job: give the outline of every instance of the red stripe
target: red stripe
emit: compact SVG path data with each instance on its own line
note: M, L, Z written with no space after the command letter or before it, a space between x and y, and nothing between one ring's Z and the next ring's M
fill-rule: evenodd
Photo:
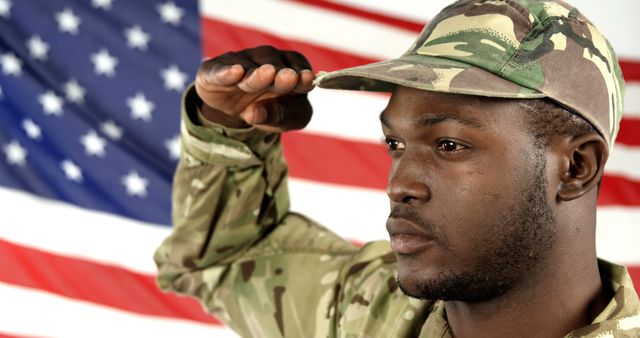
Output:
M153 277L137 275L128 271L99 264L86 262L76 259L67 258L24 247L0 240L0 272L0 280L7 283L49 291L68 297L119 308L125 310L148 315L175 317L215 324L219 323L203 312L200 305L193 299L160 293L154 283ZM635 286L637 292L640 292L640 266L629 266L628 269ZM17 336L0 333L0 338L27 338Z
M640 146L640 119L634 118L622 118L620 128L618 135L616 139L616 143L620 143L633 146Z
M291 50L295 50L306 56L312 65L313 69L328 71L374 62L374 59L342 52L337 50L312 44L305 42L282 38L256 30L242 27L206 17L202 17L202 22L203 38L202 44L205 57L213 57L227 52L231 50L239 50L262 45L271 45L280 49Z
M0 281L25 287L39 289L67 297L105 305L123 310L147 315L179 318L212 324L220 324L214 318L203 312L201 305L193 299L172 294L165 294L156 286L155 277L136 273L120 268L73 258L64 257L0 240Z
M353 7L344 5L329 1L323 0L293 0L293 1L323 8L343 13L389 25L409 30L418 33L422 31L422 29L426 23L422 23L376 13ZM640 61L625 59L620 59L619 63L626 81L640 81ZM425 15L434 16L438 13L426 13Z
M383 146L366 142L360 142L301 132L290 132L283 135L282 139L285 154L289 167L291 176L324 182L371 188L384 190L391 162Z
M635 289L637 293L640 293L640 266L635 265L637 266L629 266L627 267L632 280L633 280Z
M0 332L0 338L30 338L26 336L22 336L10 335Z
M640 81L640 61L627 59L618 60L624 77L626 81Z
M605 175L603 179L598 200L598 206L640 206L640 182L627 179L623 177L611 175Z
M369 11L358 8L345 5L334 2L319 0L293 0L294 2L301 3L350 15L377 22L383 24L389 25L404 29L418 33L421 31L425 24L423 23L412 21ZM432 15L436 13L428 13Z
M361 142L302 132L291 132L283 135L283 145L291 176L316 181L384 190L391 162L383 146L367 142ZM617 176L605 175L600 193L599 206L617 205L636 206L640 205L640 182Z
M309 59L314 69L329 71L380 61L376 59L364 56L360 56L313 44L288 38L279 37L256 30L216 20L209 17L202 17L202 42L204 57L212 57L225 53L231 50L238 50L268 44L278 48L299 51ZM399 27L412 27L411 30L418 31L417 23L367 12L338 4L315 0L296 0L296 1L341 11L346 13L364 17L389 24L393 24ZM640 61L628 59L620 59L619 63L626 81L640 81Z

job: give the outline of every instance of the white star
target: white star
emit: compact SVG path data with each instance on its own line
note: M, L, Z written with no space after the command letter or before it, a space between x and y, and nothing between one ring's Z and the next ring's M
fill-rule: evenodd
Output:
M142 177L135 171L130 171L128 175L122 178L122 183L125 185L128 195L133 196L145 197L147 193L148 180L146 178Z
M28 154L27 150L21 146L17 140L13 140L9 143L4 145L3 149L6 155L6 159L9 164L20 166L24 166L26 163L26 158Z
M43 110L46 115L50 115L61 116L63 112L62 107L63 109L63 99L55 94L54 92L50 90L42 94L38 97L38 101L40 102L43 107Z
M151 113L155 108L155 104L147 99L143 93L138 92L134 97L129 97L127 100L127 104L131 111L131 117L134 119L140 119L147 122L151 120L152 116Z
M115 69L118 63L118 59L113 56L109 54L108 50L102 48L100 51L91 55L91 59L94 64L94 72L98 75L105 75L111 78L115 73Z
M130 48L137 48L141 50L146 50L149 42L151 38L149 34L143 31L140 26L136 25L132 27L125 30L124 34L127 39L127 43Z
M48 44L39 37L41 36L33 35L27 42L27 47L29 50L30 54L34 59L39 60L46 60L48 52L50 48Z
M71 79L64 84L64 89L66 98L70 101L76 103L83 103L86 92L85 88L81 86L75 79Z
M114 121L109 120L101 124L101 131L106 135L113 140L117 140L121 139L123 132L121 127L117 125Z
M100 8L104 10L108 10L111 9L112 4L113 0L92 0L92 6L95 8Z
M105 155L105 148L107 144L106 140L98 135L94 130L91 130L81 137L80 141L85 148L86 155L102 157Z
M184 16L184 11L181 7L176 6L174 2L169 1L165 3L158 6L157 8L163 22L170 24L174 26L180 24L183 14Z
M72 10L66 7L64 10L55 14L56 21L58 22L58 28L60 32L67 33L74 35L78 33L81 20L78 16L74 14Z
M174 90L180 92L185 88L188 76L186 73L181 72L179 68L175 65L171 65L170 67L165 69L161 70L161 76L164 81L164 85L166 90Z
M21 60L16 57L16 55L11 52L9 52L0 55L0 62L2 65L2 70L5 75L10 75L17 76L21 75L22 69L22 64Z
M62 161L60 165L61 169L64 171L66 178L72 181L77 182L81 182L83 179L82 170L72 161L68 159L67 159L63 161Z
M169 153L169 157L173 160L178 160L180 156L180 140L179 135L175 135L175 136L169 139L165 140L164 144Z
M32 139L38 140L41 138L42 134L41 129L34 121L29 118L25 119L23 119L22 123L22 127L27 135Z
M8 18L10 14L10 9L12 5L10 1L8 0L0 0L0 17Z

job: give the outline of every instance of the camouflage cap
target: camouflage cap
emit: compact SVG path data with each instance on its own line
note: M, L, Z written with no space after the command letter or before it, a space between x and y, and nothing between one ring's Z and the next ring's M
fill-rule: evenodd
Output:
M534 98L549 97L589 121L612 147L622 114L624 81L614 52L610 44L595 26L573 6L561 1L519 0L460 0L446 7L425 27L413 45L399 58L327 73L321 72L316 80L318 87L375 91L391 91L397 85L433 91L506 98Z

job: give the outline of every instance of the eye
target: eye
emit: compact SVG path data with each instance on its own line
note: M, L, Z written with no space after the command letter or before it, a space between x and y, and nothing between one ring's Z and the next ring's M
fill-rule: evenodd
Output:
M391 152L391 151L404 150L406 145L402 142L398 140L390 138L384 138L380 141L387 146L387 150Z
M444 152L456 152L467 148L467 147L454 141L446 139L444 139L438 141L438 149Z

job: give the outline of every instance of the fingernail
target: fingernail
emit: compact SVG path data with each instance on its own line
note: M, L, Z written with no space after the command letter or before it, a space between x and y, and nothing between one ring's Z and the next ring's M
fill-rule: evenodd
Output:
M253 116L253 120L252 123L255 124L259 124L265 121L268 113L266 108L262 106L255 108Z
M235 64L230 67L230 70L233 70L238 71L243 69L243 67L239 64Z
M264 69L271 69L269 70L273 69L275 72L275 66L274 66L271 64L264 64L259 67L259 68Z
M287 74L294 76L292 75L297 75L296 71L290 68L284 68L280 69L279 73L283 75L285 73L289 73Z

